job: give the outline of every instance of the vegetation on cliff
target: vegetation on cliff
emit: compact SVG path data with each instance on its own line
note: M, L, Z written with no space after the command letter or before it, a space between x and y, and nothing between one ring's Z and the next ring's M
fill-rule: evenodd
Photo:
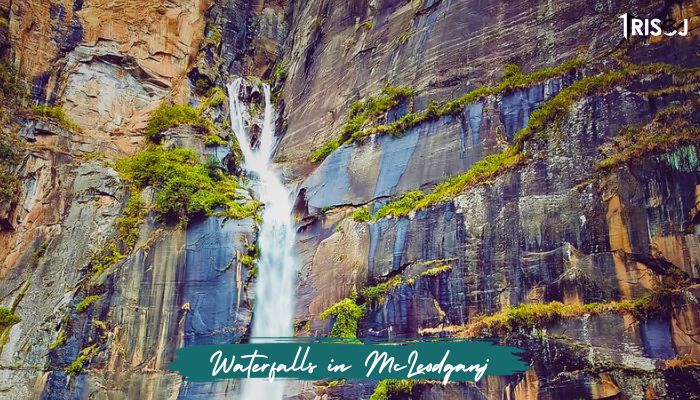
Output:
M15 314L13 313L12 309L4 307L0 307L0 329L4 329L9 327L19 322L20 318Z
M151 146L142 152L118 161L117 168L122 178L130 182L137 191L150 186L158 190L151 209L162 219L185 222L191 217L199 215L213 215L218 208L224 209L220 214L236 219L256 218L260 203L253 201L243 202L242 197L235 191L240 188L234 177L224 174L215 163L201 163L193 150L178 148L166 150L159 146Z
M86 363L87 363L98 354L98 345L94 344L81 350L78 356L70 365L65 368L66 373L71 376L74 376L78 374L82 373Z
M6 205L12 203L15 199L19 190L20 184L19 179L16 177L15 170L21 161L21 156L23 149L23 144L14 134L0 129L0 206ZM18 77L17 73L12 64L4 60L0 61L0 106L0 122L6 125L10 125L14 116L14 110L21 106L27 94L26 87Z
M364 288L361 296L354 292L350 297L343 299L330 307L320 314L321 319L335 318L335 322L328 336L332 337L347 338L356 338L358 325L359 321L365 313L368 307L380 306L386 303L390 293L400 286L405 285L413 285L416 279L424 277L435 277L452 270L452 265L440 265L429 269L420 274L411 276L404 280L401 275L395 275L383 282Z
M320 314L320 319L334 318L334 324L328 336L339 338L357 338L358 321L364 313L364 308L356 304L356 296L354 293L352 296L344 299L333 305Z
M370 397L370 400L386 400L395 395L403 393L404 394L410 394L416 381L407 379L403 379L401 380L382 380L378 383Z
M517 148L509 146L504 152L490 155L478 161L468 170L437 185L430 193L426 194L419 190L409 191L398 199L383 206L376 212L372 219L378 220L387 216L399 217L407 215L412 212L424 209L436 204L451 200L466 189L480 183L486 182L497 175L518 165L525 161L525 157Z
M146 139L157 142L161 133L180 125L187 125L199 128L207 133L210 132L210 126L208 121L201 115L200 111L186 105L171 105L163 102L153 113L146 129Z
M58 124L64 128L70 130L77 132L81 131L80 127L75 122L70 119L62 108L58 106L36 105L31 108L33 115L38 118L52 121Z
M315 163L323 160L332 152L343 144L361 140L375 134L382 134L401 135L411 128L425 122L434 120L443 116L459 114L467 104L472 103L485 97L514 90L527 88L531 86L570 72L584 65L584 60L577 57L557 66L536 71L529 74L523 74L518 65L506 64L502 82L492 87L488 86L481 86L462 95L457 99L440 103L432 102L423 110L416 112L411 110L393 123L368 126L372 122L400 103L400 101L386 101L389 96L385 90L384 95L378 98L372 97L366 100L355 103L350 109L346 122L341 128L340 136L314 151L310 157L310 161ZM363 118L355 112L365 104L371 104L378 99L383 99L383 107L376 108L370 118ZM401 88L397 99L401 100L413 96L414 92L408 89Z
M76 312L81 313L88 309L92 304L98 301L99 301L100 297L99 295L92 295L85 297L76 307Z
M413 96L414 91L410 89L401 87L394 87L387 84L382 90L382 94L378 96L370 96L369 98L358 101L352 104L347 114L346 121L340 130L339 136L313 151L310 156L310 161L316 163L321 161L343 144L350 141L353 141L360 137L363 130L367 125L373 122L390 110Z
M664 74L670 76L678 84L686 84L700 79L700 69L685 69L663 64L648 64L644 65L624 64L622 70L608 71L582 79L565 88L532 113L526 126L515 134L515 144L507 146L503 152L487 156L477 162L468 170L437 185L430 193L426 194L419 190L409 191L396 200L378 209L371 219L375 221L387 216L399 217L451 200L468 188L487 181L527 161L527 157L523 151L524 143L533 136L535 132L542 132L548 126L559 123L576 101L588 96L604 93L614 87L643 77ZM698 140L698 127L688 120L689 114L698 104L694 103L666 111L652 127L657 130L650 129L640 136L629 134L620 136L613 146L612 155L598 167L604 169L652 151L672 148L684 143ZM511 71L504 81L515 80L524 84L533 78L522 78L519 72ZM546 73L538 76L550 76Z
M211 108L220 106L226 101L226 94L220 87L211 87L197 109L186 105L161 103L159 107L151 113L151 118L148 123L145 134L147 139L154 142L159 142L161 133L180 125L188 125L199 129L204 133L208 134L206 144L210 145L226 143L223 139L217 140L213 137L218 135L218 131L212 120L205 116L205 111Z
M652 153L672 150L684 144L700 142L700 126L692 120L692 116L700 107L700 101L696 98L683 103L672 105L658 112L650 123L643 126L629 126L609 144L602 146L599 151L608 156L595 166L597 170L608 170L625 163Z
M651 293L646 296L637 299L579 304L564 304L558 301L554 301L547 303L526 303L515 306L507 307L501 311L491 315L473 318L470 323L455 329L459 335L469 337L481 337L504 336L520 332L528 332L534 329L540 329L561 319L574 318L586 315L595 315L607 313L623 313L631 315L637 319L641 320L667 313L671 308L673 304L680 300L687 285L683 278L675 276L663 277Z

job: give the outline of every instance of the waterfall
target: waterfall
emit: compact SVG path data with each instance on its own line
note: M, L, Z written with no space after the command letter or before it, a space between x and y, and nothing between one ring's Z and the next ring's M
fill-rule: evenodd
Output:
M272 158L275 146L274 125L275 112L270 99L270 88L267 84L263 86L265 106L263 123L259 146L256 150L251 147L246 128L250 118L246 107L239 97L244 81L239 78L228 85L231 125L244 157L244 168L255 175L255 188L264 206L262 222L259 233L259 256L252 327L252 341L263 342L264 338L287 337L294 336L292 327L297 269L297 259L294 251L295 235L292 219L292 204L289 192L273 167ZM275 400L283 398L283 383L278 381L271 383L266 380L255 379L246 381L243 386L241 398L246 400L255 399Z

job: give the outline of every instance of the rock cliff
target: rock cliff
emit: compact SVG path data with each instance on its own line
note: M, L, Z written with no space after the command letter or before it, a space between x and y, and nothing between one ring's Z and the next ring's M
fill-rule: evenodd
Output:
M184 398L235 398L240 382L196 384L166 370L176 348L188 345L236 342L247 338L254 304L259 206L242 170L240 152L230 132L224 85L237 75L249 77L245 95L253 113L261 104L256 82L270 82L278 111L276 162L294 191L298 246L302 261L298 282L295 327L298 335L328 336L338 315L327 317L323 311L346 299L363 310L356 331L344 333L362 338L441 337L490 337L525 349L531 369L517 376L487 378L476 384L417 383L402 391L389 390L388 397L423 399L693 398L700 390L700 99L700 1L594 1L583 6L577 2L466 0L310 0L305 2L224 0L110 1L94 0L0 1L0 81L1 85L0 184L0 393L6 398ZM370 398L378 383L350 382L290 382L288 398ZM688 21L688 35L623 38L619 15L623 13Z

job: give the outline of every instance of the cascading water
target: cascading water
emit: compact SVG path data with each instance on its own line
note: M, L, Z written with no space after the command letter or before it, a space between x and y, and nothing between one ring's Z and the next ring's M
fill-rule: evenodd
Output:
M241 77L228 85L231 126L243 153L245 169L257 176L256 188L260 200L264 203L263 220L259 233L259 258L252 328L252 341L264 341L264 338L289 337L293 335L292 325L297 271L297 259L294 251L295 235L292 219L292 205L290 194L271 164L275 143L273 123L274 119L274 111L270 98L270 89L268 85L263 86L265 104L263 125L258 150L251 147L246 127L250 118L246 107L239 97L243 82ZM265 379L246 380L243 386L241 398L246 400L255 399L276 400L282 398L284 388L281 382L270 383Z

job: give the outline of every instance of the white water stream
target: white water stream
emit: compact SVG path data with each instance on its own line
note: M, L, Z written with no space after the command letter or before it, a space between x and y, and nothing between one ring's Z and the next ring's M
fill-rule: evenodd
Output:
M297 270L298 265L295 250L295 232L292 219L292 204L289 192L273 167L272 158L275 146L274 125L275 114L270 98L270 89L268 85L263 86L265 104L263 125L258 149L251 148L249 136L247 130L250 119L246 105L238 99L243 85L243 80L239 78L228 85L231 125L244 157L244 168L256 175L257 181L255 185L259 198L264 204L262 223L259 234L259 257L252 328L251 341L263 342L265 338L292 337L294 332L292 328ZM244 380L241 399L250 400L254 399L277 400L282 399L284 387L282 382L276 381L272 383L262 379Z

